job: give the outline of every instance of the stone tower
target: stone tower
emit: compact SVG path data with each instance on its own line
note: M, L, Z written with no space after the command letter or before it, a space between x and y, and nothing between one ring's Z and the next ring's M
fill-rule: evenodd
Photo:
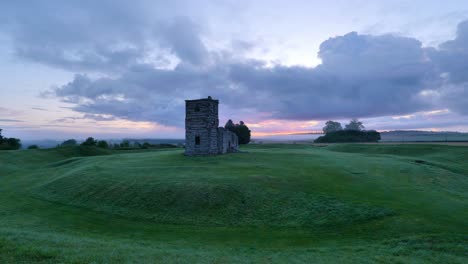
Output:
M219 123L218 114L218 109L219 101L208 97L209 98L194 100L186 100L186 112L185 127L186 131L185 152L186 155L214 155L219 153L218 145L218 127Z

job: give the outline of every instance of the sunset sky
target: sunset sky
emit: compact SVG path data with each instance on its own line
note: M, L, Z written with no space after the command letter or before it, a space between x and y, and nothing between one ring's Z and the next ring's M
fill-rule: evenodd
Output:
M215 1L122 1L110 0L90 1L21 0L0 2L0 127L5 135L25 139L61 139L91 136L102 138L138 137L165 138L182 138L184 134L184 100L212 97L220 100L220 125L232 118L235 122L243 120L257 137L272 134L320 130L328 119L346 122L352 118L361 118L366 128L381 130L410 129L468 131L468 1L460 0L373 1L369 0L287 1L264 0L248 1L221 0Z

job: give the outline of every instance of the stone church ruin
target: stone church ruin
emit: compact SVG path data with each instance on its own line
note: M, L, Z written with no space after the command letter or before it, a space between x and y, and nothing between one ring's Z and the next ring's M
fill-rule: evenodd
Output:
M186 100L186 111L185 128L186 132L185 143L185 155L193 156L196 155L215 155L238 151L238 138L236 134L222 127L219 127L218 110L219 101L208 97L209 98L194 100Z

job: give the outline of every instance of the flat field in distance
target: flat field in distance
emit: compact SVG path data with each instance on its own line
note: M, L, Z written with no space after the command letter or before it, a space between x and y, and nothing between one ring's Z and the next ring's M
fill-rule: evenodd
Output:
M463 142L468 144L468 133L456 132L442 132L420 131L391 131L387 132L381 132L381 142Z
M468 147L424 144L345 144L322 146L302 144L259 144L242 147L245 152L211 157L184 157L182 149L174 149L127 153L79 147L38 150L0 151L0 263L150 263L356 263L468 263Z

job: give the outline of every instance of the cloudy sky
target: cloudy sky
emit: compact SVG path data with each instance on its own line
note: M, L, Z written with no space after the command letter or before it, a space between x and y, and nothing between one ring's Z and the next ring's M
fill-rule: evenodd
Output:
M277 1L273 0L241 1L236 0L198 1L130 1L106 0L93 0L0 1L0 128L4 128L4 135L29 139L62 138L93 136L102 138L135 137L152 137L175 138L183 136L184 100L211 96L220 100L220 124L230 119L245 121L257 136L270 134L320 130L326 120L346 121L352 118L362 119L367 128L380 130L409 129L468 131L468 0L415 0L409 1L333 0L323 1L301 0Z

